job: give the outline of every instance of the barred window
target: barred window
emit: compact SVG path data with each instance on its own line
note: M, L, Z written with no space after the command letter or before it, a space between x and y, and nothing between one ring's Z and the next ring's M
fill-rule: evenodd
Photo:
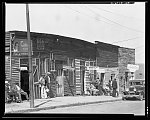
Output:
M83 66L85 65L85 61L80 61L80 65L84 65Z
M86 66L89 66L89 61L86 61Z

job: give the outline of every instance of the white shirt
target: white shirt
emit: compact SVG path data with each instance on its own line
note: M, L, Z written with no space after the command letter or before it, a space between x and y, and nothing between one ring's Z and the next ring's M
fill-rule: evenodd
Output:
M50 83L50 77L48 75L48 83Z
M17 84L16 86L18 91L22 90L21 89Z

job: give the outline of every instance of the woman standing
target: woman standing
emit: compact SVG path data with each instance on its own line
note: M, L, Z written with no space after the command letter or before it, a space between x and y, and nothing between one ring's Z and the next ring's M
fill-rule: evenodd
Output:
M41 86L41 98L47 98L47 96L45 84L45 80L43 76L42 75L39 81Z

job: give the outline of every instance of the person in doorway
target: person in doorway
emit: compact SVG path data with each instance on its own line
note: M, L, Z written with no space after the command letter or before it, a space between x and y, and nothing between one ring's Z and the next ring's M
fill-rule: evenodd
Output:
M27 93L21 89L18 85L13 83L11 87L11 90L14 94L15 92L16 98L18 95L18 100L16 101L21 102L22 102L22 100L21 95L25 95L27 100L29 101L29 98Z
M41 89L41 98L47 98L46 87L45 80L43 76L41 76L39 81Z
M117 82L115 78L114 79L112 82L113 93L112 94L113 97L117 97L116 96Z

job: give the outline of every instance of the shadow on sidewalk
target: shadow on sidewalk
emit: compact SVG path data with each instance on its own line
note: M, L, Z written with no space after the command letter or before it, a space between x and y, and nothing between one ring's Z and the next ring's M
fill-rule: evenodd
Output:
M51 101L53 100L48 100L40 104L35 106L35 108L36 108L42 105Z

